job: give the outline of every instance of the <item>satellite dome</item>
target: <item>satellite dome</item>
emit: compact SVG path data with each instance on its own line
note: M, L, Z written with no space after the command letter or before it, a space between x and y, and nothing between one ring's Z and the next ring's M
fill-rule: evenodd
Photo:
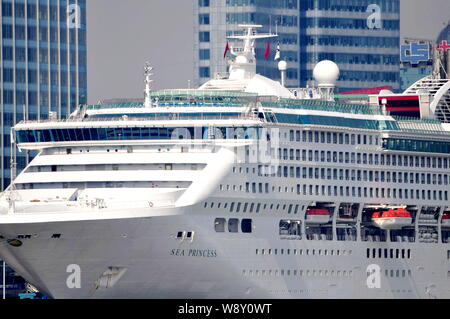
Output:
M339 68L335 62L329 60L325 60L318 63L315 67L313 71L313 75L319 86L326 87L334 87L339 77L340 72Z

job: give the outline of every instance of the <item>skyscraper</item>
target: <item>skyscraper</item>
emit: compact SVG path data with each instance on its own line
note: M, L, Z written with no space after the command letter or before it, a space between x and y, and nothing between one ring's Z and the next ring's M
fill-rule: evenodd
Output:
M238 24L258 24L264 27L257 32L266 32L278 33L279 37L271 40L270 44L267 40L256 41L257 72L275 79L280 79L281 75L274 60L278 42L283 49L281 57L289 63L286 75L286 86L298 86L299 65L298 61L299 53L299 43L298 20L299 13L298 0L194 0L194 27L194 62L194 77L196 86L202 84L218 73L227 72L227 61L223 58L228 36L241 34L243 30ZM265 53L269 44L272 53L265 59ZM230 47L235 44L234 40L229 40Z
M341 72L337 87L342 91L384 86L390 86L395 90L399 90L399 56L400 34L400 0L300 0L300 51L300 87L313 83L312 70L317 62L326 59L332 60L339 65Z
M26 120L46 119L50 116L64 118L74 110L77 105L85 103L87 98L86 53L86 0L2 0L0 10L2 25L0 32L0 76L1 120L0 124L2 133L0 149L1 163L1 180L0 187L4 190L11 182L11 156L10 128L19 121ZM16 159L18 172L25 167L27 162L32 154L23 153L17 153Z
M263 31L279 32L279 40L274 40L271 47L273 55L278 41L280 42L281 57L288 62L287 80L286 85L290 87L303 87L314 85L312 70L317 62L327 59L332 60L339 65L341 73L337 86L338 90L343 91L383 86L390 86L395 90L399 90L400 0L225 0L195 0L194 16L195 20L195 74L196 84L201 84L216 73L226 71L226 62L222 57L226 43L226 36L240 30L237 25L241 23L260 24L264 26ZM274 58L264 59L265 42L259 42L257 52L258 61L257 72L275 79L280 78Z

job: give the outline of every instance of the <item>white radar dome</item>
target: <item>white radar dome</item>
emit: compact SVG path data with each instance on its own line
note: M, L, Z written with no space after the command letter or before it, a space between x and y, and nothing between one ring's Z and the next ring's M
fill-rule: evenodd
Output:
M287 62L285 61L280 61L278 64L278 69L281 71L286 71L287 69Z
M339 77L340 71L338 65L332 61L328 60L325 60L318 63L315 67L313 71L313 75L319 86L326 87L334 87Z

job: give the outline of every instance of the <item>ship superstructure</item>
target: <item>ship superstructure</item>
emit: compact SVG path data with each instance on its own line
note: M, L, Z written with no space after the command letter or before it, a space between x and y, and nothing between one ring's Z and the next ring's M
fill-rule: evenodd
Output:
M229 75L216 77L197 90L150 91L151 67L146 67L146 101L106 101L100 104L81 107L66 121L21 122L13 131L19 150L38 150L39 154L2 195L0 205L0 255L18 272L39 289L55 298L413 298L450 298L450 126L429 115L427 119L395 118L379 105L342 104L333 101L333 86L339 73L337 66L329 60L318 64L315 76L319 83L317 88L289 90L279 83L255 74L254 40L274 36L256 34L257 26L246 25L241 49L233 48Z

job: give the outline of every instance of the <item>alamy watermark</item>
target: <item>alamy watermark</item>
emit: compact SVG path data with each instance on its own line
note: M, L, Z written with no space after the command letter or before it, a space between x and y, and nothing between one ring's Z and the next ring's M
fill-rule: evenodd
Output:
M285 158L289 154L284 154L280 147L280 130L277 128L236 127L221 128L215 127L201 128L203 127L197 127L192 129L184 128L177 128L173 130L170 137L172 141L179 141L178 145L182 148L188 148L192 150L204 148L204 142L208 141L209 147L216 148L228 147L235 150L235 163L246 164L278 165L281 158Z
M382 27L382 18L381 9L379 5L375 4L370 4L367 9L366 12L370 14L368 18L367 19L367 27L370 29L381 29Z
M372 264L367 267L366 271L367 275L366 284L369 289L380 289L381 287L381 269L379 265L375 264Z
M67 8L67 28L70 29L77 29L81 28L81 9L79 5L75 4L70 4Z
M66 271L69 275L66 280L66 286L70 289L80 289L81 287L81 267L76 264L72 264L67 266Z

